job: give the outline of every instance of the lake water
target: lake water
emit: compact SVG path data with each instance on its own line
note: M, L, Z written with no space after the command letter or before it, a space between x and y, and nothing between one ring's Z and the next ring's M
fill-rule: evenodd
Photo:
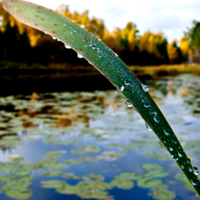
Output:
M153 132L148 130L143 120L134 108L126 107L126 101L119 91L113 89L104 91L98 90L90 92L86 91L68 92L33 93L32 95L13 95L0 97L0 163L0 179L1 191L0 200L17 199L34 199L61 200L68 199L72 200L87 199L119 200L146 199L178 200L185 199L195 200L199 199L190 184L184 177L181 171L163 146L159 144L159 140ZM176 134L186 152L196 167L200 166L200 81L199 76L188 74L181 74L173 77L165 76L157 80L146 81L150 88L150 93L166 117ZM90 84L95 88L95 79Z

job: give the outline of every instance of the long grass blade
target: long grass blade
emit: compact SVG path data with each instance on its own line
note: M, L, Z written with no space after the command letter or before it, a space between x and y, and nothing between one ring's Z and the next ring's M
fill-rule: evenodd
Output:
M110 81L129 101L137 110L149 126L155 133L188 179L194 188L198 195L200 195L200 183L198 178L194 171L190 161L173 131L160 110L148 92L148 87L140 82L134 74L129 69L123 61L109 48L101 41L83 27L62 15L44 7L27 2L18 0L2 0L5 9L12 15L20 21L24 23L49 34L61 41L67 46L71 46L78 54L86 59Z

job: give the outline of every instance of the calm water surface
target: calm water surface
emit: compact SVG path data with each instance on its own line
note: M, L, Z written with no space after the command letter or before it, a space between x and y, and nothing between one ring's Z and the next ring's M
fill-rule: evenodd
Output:
M152 199L177 200L186 199L194 200L198 198L189 183L184 178L181 171L165 149L160 143L155 134L147 129L143 120L134 108L127 108L125 98L116 90L86 92L82 91L76 92L33 93L32 95L20 95L0 97L0 170L1 200L16 199L42 199L53 200L58 198L74 200L85 199L96 199L113 200ZM200 77L189 74L183 74L175 77L164 77L160 80L147 82L150 87L150 93L158 104L180 140L182 145L196 167L200 166Z

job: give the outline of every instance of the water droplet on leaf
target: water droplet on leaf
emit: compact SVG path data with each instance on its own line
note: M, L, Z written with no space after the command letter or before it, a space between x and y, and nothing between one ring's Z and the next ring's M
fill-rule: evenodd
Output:
M154 118L154 120L156 123L160 123L160 121L156 115Z
M126 103L127 107L132 107L133 106L129 100L127 100Z
M86 27L84 25L80 25L81 29L82 28Z
M146 123L146 126L149 131L152 131L151 127Z
M130 85L130 82L126 80L125 83L125 85Z
M166 129L167 130L164 130L165 135L169 136L170 135L170 131Z
M179 157L183 157L183 156L180 152L178 153Z
M145 107L147 108L151 106L147 103L145 103L144 106Z
M65 44L65 48L70 49L72 48L68 45L66 44Z
M199 174L198 168L197 167L193 167L194 171L194 174L197 175Z
M144 84L142 84L142 87L145 92L148 92L149 90L149 89L148 85Z
M193 172L193 169L190 167L187 169L191 172Z
M171 146L169 149L170 151L174 151L174 150Z
M123 91L124 91L125 87L120 85L118 85L117 88L118 90Z
M81 54L77 53L77 57L79 58L83 58L83 56Z
M52 36L53 39L56 40L56 37Z
M197 178L195 178L192 180L191 181L193 185L198 185L199 181L199 179Z

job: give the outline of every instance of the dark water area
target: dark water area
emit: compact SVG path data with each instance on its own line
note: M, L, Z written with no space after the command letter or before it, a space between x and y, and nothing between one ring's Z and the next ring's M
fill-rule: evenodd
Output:
M0 69L0 95L2 96L22 94L30 94L33 92L41 93L48 92L81 91L85 91L106 90L115 89L115 87L99 72L95 69L91 70L50 70L46 69L44 70L40 69L28 70L18 70L14 68L10 70L8 69ZM141 74L140 73L138 77L141 81L146 80L152 80L153 78L152 76Z
M191 186L164 147L159 144L159 140L153 132L148 130L143 120L133 107L129 109L126 105L126 101L119 91L115 90L111 83L99 73L81 75L76 72L73 77L67 74L36 76L28 75L14 78L18 81L4 77L1 81L0 113L0 199L4 200L19 199L45 199L50 200L57 199L62 200L66 199L75 200L87 199L118 200L126 199L149 200L195 200L199 199ZM178 74L174 76L167 76L163 75L156 79L147 75L141 75L140 80L150 86L149 92L157 103L171 125L194 166L200 167L200 93L199 88L200 80L198 75L186 74Z

